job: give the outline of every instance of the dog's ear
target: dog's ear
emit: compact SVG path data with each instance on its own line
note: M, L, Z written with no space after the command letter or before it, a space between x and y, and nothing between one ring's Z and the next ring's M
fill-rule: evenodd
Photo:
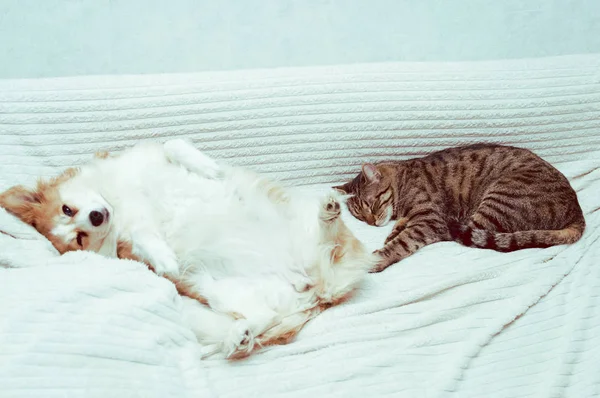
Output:
M25 222L34 226L36 210L40 208L41 202L41 196L38 190L32 190L22 186L15 186L0 194L0 207L4 208L9 212L15 215Z

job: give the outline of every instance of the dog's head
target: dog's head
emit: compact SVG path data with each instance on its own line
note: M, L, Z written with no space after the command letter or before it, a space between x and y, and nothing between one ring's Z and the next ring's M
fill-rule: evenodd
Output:
M111 228L112 220L112 208L103 198L96 188L94 182L89 180L80 170L71 168L67 170L58 177L48 180L40 180L34 189L27 188L22 186L15 186L0 194L0 206L34 227L52 243L60 253L76 250L99 251Z

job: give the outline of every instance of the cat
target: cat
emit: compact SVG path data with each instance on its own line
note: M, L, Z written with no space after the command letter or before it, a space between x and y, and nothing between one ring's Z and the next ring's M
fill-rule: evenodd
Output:
M395 219L395 226L381 249L375 252L382 258L370 272L379 272L412 254L423 246L442 241L456 241L464 245L506 252L528 248L540 248L577 242L584 232L585 222L576 194L566 177L551 165L527 149L493 144L476 144L442 150L420 158L363 165L362 170L352 181L334 188L349 196L347 206L351 214L359 220L375 226L383 226Z

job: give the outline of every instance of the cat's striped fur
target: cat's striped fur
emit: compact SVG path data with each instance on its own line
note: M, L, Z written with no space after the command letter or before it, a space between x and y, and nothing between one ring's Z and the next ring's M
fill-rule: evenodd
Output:
M404 161L364 164L361 173L348 183L336 188L352 196L347 201L348 208L355 217L371 225L382 226L395 219L395 227L378 253L382 260L373 271L378 272L429 244L441 241L455 240L465 245L502 251L510 251L527 248L540 248L577 242L585 228L585 221L575 192L563 174L529 150L499 145L479 144L442 150L424 157Z

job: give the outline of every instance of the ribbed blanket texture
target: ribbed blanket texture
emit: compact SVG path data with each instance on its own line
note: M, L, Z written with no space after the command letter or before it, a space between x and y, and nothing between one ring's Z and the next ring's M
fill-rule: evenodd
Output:
M576 245L502 253L465 247L449 242L431 245L380 274L371 274L351 301L326 311L309 323L292 344L266 348L244 361L200 360L196 338L181 320L181 303L172 284L134 262L105 259L93 253L75 252L60 256L42 236L0 209L0 282L0 397L310 397L591 397L600 395L600 54L540 59L465 63L395 63L173 75L109 76L0 81L0 191L16 184L33 184L38 176L53 176L67 167L84 163L98 150L119 151L140 141L185 137L216 158L261 172L288 184L323 190L356 174L362 162L410 158L455 145L483 142L511 144L531 149L566 173L578 194L589 227ZM389 228L368 227L345 213L345 220L371 250L381 246Z

